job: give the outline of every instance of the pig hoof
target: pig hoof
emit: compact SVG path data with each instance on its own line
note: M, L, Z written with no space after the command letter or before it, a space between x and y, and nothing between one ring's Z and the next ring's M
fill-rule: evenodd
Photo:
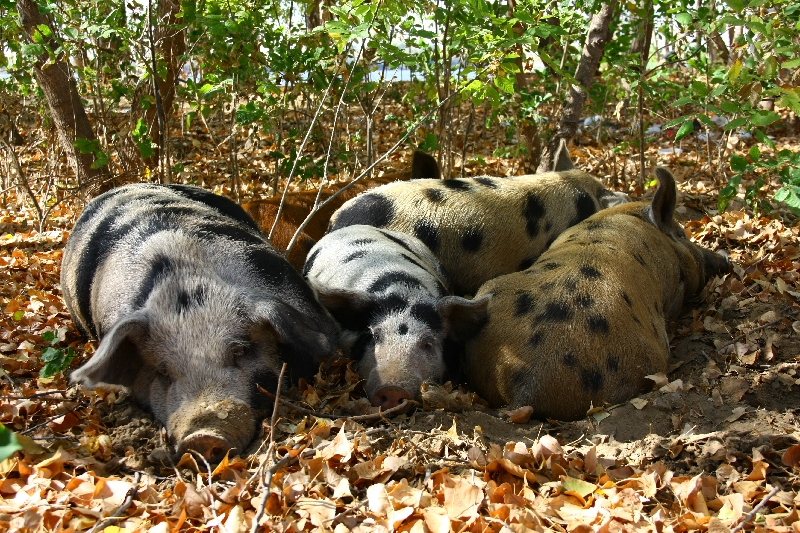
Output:
M412 395L402 388L395 386L389 386L380 389L373 395L371 401L373 406L381 407L384 410L390 409L396 407L404 400L413 400ZM401 412L406 412L410 407L410 403L407 402L406 408Z
M188 452L193 451L202 455L205 459L211 463L216 463L220 462L229 450L234 450L235 448L227 439L217 436L204 433L195 433L183 439L178 447L177 454L179 457Z

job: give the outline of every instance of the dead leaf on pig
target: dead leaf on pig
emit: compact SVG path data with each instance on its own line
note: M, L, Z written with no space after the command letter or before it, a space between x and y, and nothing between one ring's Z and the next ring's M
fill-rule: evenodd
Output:
M645 376L645 378L650 380L654 382L654 389L663 387L669 383L668 378L664 372L660 372L655 374Z
M529 406L523 406L517 409L509 411L502 411L501 413L508 416L510 422L513 423L522 424L527 423L530 419L534 411L533 407Z
M782 457L783 464L792 467L797 467L800 463L800 444L795 444L797 445L792 446L785 451Z

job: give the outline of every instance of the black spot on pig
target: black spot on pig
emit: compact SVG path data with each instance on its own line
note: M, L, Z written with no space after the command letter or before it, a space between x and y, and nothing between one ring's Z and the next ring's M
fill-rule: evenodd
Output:
M622 291L621 295L623 299L626 303L628 306L632 308L632 303L630 298L627 293L623 292Z
M453 190L466 191L471 189L471 188L468 182L458 179L447 179L442 181L443 186L449 189Z
M343 263L347 263L357 259L365 257L368 253L368 251L366 250L359 250L355 252L354 252L348 256L343 259Z
M575 353L571 351L566 351L563 357L563 362L565 366L570 367L576 367L578 363L577 357L576 357Z
M368 288L368 292L373 293L381 292L396 284L402 283L410 287L422 287L421 282L406 272L398 271L390 271L383 274L374 281Z
M644 260L638 252L633 252L633 256L636 261L641 264L641 265L646 267L647 265L646 261Z
M307 258L305 263L303 267L302 273L305 277L309 273L315 261L319 255L321 249L317 249Z
M542 269L550 271L560 268L561 264L553 262L549 262L542 265Z
M359 239L353 240L352 243L354 245L360 245L369 244L375 242L375 239L369 238L361 238Z
M398 238L387 231L381 231L380 233L393 242L412 253L415 253L409 246L406 242ZM364 239L368 242L375 242L371 239L368 240Z
M434 306L427 304L414 304L411 308L411 315L416 319L426 324L431 330L440 331L443 326L442 320L437 310Z
M575 204L576 214L571 225L574 225L596 213L597 211L594 201L591 196L584 191L580 191L576 199Z
M350 349L350 355L355 359L361 359L365 354L367 349L374 340L372 333L369 331L364 331L359 334L357 339Z
M440 237L438 228L428 220L423 219L416 222L414 226L414 235L424 243L432 252L436 253L439 248L439 241Z
M607 335L610 331L609 323L604 317L598 316L590 316L588 319L587 324L590 331L595 334L605 334Z
M558 322L563 322L571 319L573 315L572 310L564 302L550 302L545 307L545 311L536 318L541 321Z
M408 329L409 329L407 324L404 323L400 325L398 329L398 333L401 335L404 335L408 333Z
M176 299L177 309L179 313L184 313L193 307L198 307L202 306L205 300L205 289L203 286L199 286L192 291L180 290Z
M480 228L474 226L465 230L465 231L461 239L461 244L465 251L470 252L475 252L479 250L483 241L483 234Z
M587 294L580 294L575 299L575 306L582 308L589 308L594 304L594 300L591 295Z
M494 179L487 177L479 177L474 179L475 182L488 188L495 189L499 188Z
M199 201L244 224L255 231L260 233L260 229L256 223L239 204L229 199L192 186L180 185L171 185L172 189L178 191L184 196L193 200Z
M536 237L539 232L539 223L545 214L545 207L543 202L537 196L532 193L528 193L526 197L523 215L526 221L526 230L530 238L531 237Z
M430 188L424 190L425 196L433 203L441 203L444 199L444 194L443 190Z
M534 348L538 347L541 343L543 339L543 336L541 332L538 331L532 335L529 340L529 345L533 348Z
M175 266L173 262L168 257L162 256L158 256L152 260L148 274L144 277L145 281L134 300L134 307L138 309L144 306L154 287L174 270Z
M400 254L403 259L408 262L422 269L426 268L424 267L416 260L408 255L403 253L404 254Z
M583 369L581 372L581 382L585 390L589 390L595 393L599 392L603 388L604 379L602 373L595 369Z
M554 282L546 282L542 284L541 284L540 288L542 292L548 292L554 288L555 284Z
M367 224L378 228L384 227L391 222L394 216L394 205L391 199L378 194L366 194L358 197L357 201L340 210L335 222L330 229L331 231L356 224Z
M595 268L588 265L584 265L580 267L580 272L583 277L587 279L598 279L602 277L601 273Z
M521 316L528 313L532 311L535 305L535 302L532 296L528 293L522 292L517 297L515 303L515 310L514 312L515 316Z
M606 366L609 371L613 372L617 372L619 369L619 364L620 362L619 357L615 354L609 354L609 355L606 361Z
M573 277L571 276L564 279L563 284L564 289L568 292L575 292L578 287L578 281Z
M594 231L602 228L603 224L602 220L595 220L593 221L587 222L584 227L588 230L590 231Z
M521 262L518 268L521 271L529 269L535 262L537 258L527 258Z

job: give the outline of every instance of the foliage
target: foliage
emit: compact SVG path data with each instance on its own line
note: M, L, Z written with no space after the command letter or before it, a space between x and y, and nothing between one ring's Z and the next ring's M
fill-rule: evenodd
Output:
M0 461L4 460L18 450L22 450L22 446L18 442L15 433L7 428L2 424L0 424Z
M65 371L76 356L75 350L71 347L61 348L56 347L60 340L56 332L50 331L46 331L42 333L42 339L51 345L42 351L41 360L44 364L39 373L40 378L48 378L58 373Z

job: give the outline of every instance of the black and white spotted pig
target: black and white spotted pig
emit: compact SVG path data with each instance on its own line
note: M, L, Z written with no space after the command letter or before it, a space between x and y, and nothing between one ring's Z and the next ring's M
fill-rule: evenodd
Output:
M438 258L455 294L472 295L485 282L498 276L528 268L562 231L602 209L628 201L627 195L606 190L598 180L583 172L572 170L506 178L484 177L440 180L424 179L382 186L348 201L331 217L330 231L356 224L363 224L400 231L418 237ZM566 150L561 150L555 168L570 170L573 166Z
M532 406L538 416L565 420L582 418L590 407L622 402L643 390L646 375L666 371L670 351L666 325L680 313L683 304L698 296L710 278L728 272L728 258L691 243L674 217L677 190L671 173L657 168L658 188L651 202L638 202L607 209L565 231L529 269L494 279L479 289L478 296L491 294L488 323L466 347L465 371L470 385L492 405Z
M311 249L303 271L309 283L316 291L320 300L340 323L344 330L342 335L345 352L358 361L358 371L365 380L365 389L373 405L388 408L396 407L402 399L414 399L424 381L439 381L456 364L460 370L458 346L471 336L485 319L488 297L475 301L448 295L444 279L437 260L422 242L403 233L360 225L355 225L327 234Z
M271 403L256 387L275 391L283 361L287 363L293 377L311 378L324 358L332 358L338 346L338 327L297 271L272 247L249 216L235 202L195 187L138 184L116 188L98 197L86 206L70 235L63 258L61 279L66 305L82 334L101 339L97 351L85 365L72 374L72 379L90 388L101 383L131 387L136 400L148 407L165 426L179 453L192 449L215 461L231 448L241 452L255 435L256 425Z

